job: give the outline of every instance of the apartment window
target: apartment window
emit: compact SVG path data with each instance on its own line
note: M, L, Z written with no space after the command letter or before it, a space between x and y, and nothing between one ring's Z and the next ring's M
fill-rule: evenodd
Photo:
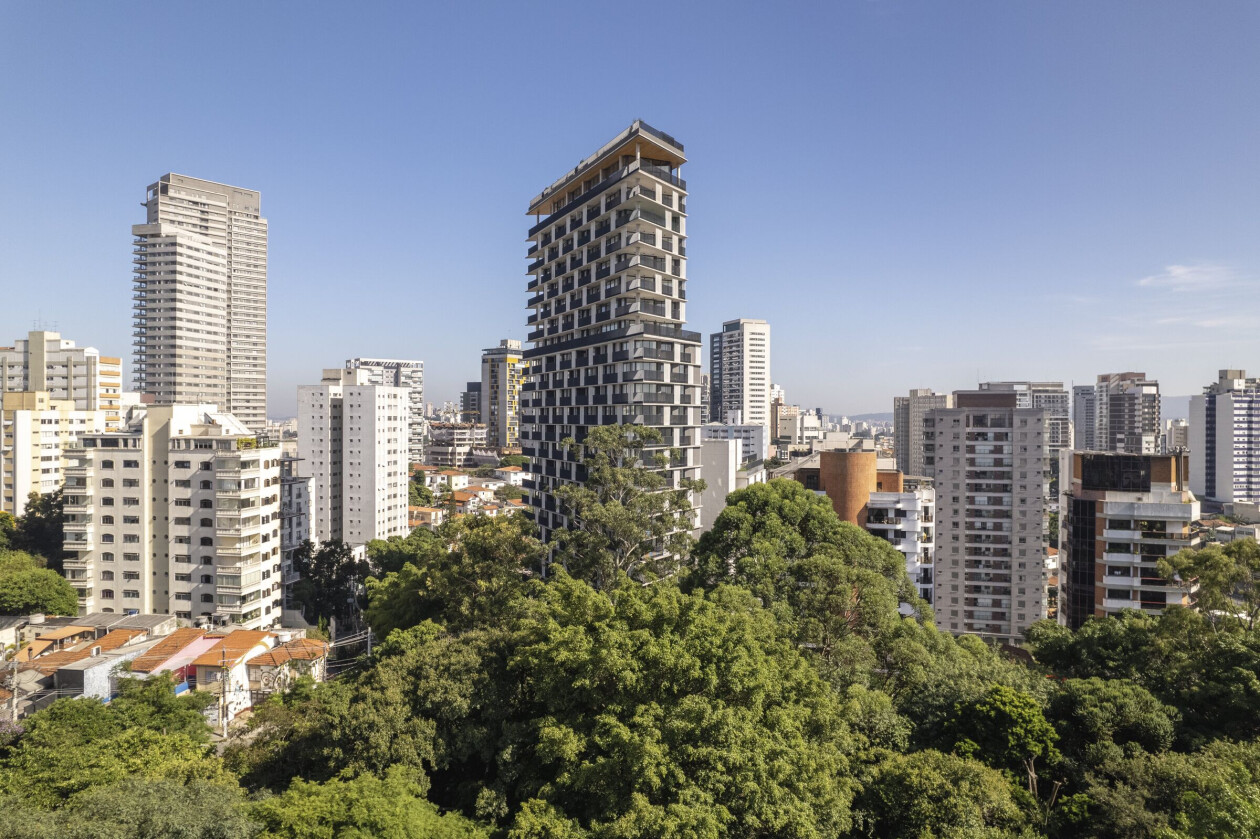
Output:
M114 591L111 589L104 589L100 591L100 596L105 599L114 599Z
M123 516L123 523L126 525L137 525L141 522L138 516Z
M140 595L138 590L124 590L123 595L124 599L139 599Z
M114 506L114 499L111 497L103 497L99 500L102 506Z
M202 499L199 504L199 507L203 509L209 509L213 507L212 501L208 499Z
M101 484L103 488L114 488L115 484L114 480L110 478L102 479Z
M178 488L191 489L191 481L187 479L177 479L172 483Z
M114 534L110 533L102 533L101 538L102 542L107 543L113 543L115 540Z
M101 518L101 525L114 525L114 517L111 515L103 515Z
M140 542L140 538L138 534L124 534L123 541L127 544L137 544Z
M209 518L200 518L200 527L209 527L213 526L213 520Z
M202 574L200 579L201 583L206 584L215 582L213 576L208 574Z
M102 460L100 464L101 468L106 469L110 469L114 468L114 464L113 460L106 459L108 460Z
M187 573L175 573L175 580L179 582L191 582L191 574Z
M176 600L189 601L191 600L191 594L187 592L177 592L174 596Z
M183 498L174 500L174 505L180 507L191 507L191 499L181 499Z
M135 488L139 487L139 483L138 479L123 478L123 488Z
M124 497L123 506L139 506L140 502L138 497Z
M204 461L200 463L199 469L204 470L211 470L213 467L213 463L210 461Z
M115 558L113 552L104 552L101 556L102 561L107 562L113 562Z
M139 468L139 462L135 460L123 460L123 468Z
M189 469L191 466L190 461L183 460L185 461L175 461L175 468L182 469Z
M139 554L133 553L124 553L123 557L124 561L134 562L138 562L140 558Z
M213 595L209 594L201 594L201 602L206 603L213 603L214 601Z

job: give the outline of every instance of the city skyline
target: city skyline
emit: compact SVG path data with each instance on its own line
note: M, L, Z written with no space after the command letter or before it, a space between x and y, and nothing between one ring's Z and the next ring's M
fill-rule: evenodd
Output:
M504 125L534 121L529 75L507 71L530 51L529 40L564 19L565 9L448 9L426 16L426 32L458 32L418 57L402 47L419 14L399 6L396 26L319 8L296 20L275 8L189 25L191 11L155 8L140 28L134 15L8 7L0 15L0 70L25 83L0 90L13 130L0 139L7 160L0 189L23 200L0 207L9 334L22 336L39 317L106 355L130 356L128 229L136 221L137 189L168 171L248 187L265 194L272 227L269 260L269 408L274 417L295 415L297 384L351 356L424 359L430 401L452 400L477 371L480 350L503 337L524 339L519 207L545 180L637 117L685 138L695 161L686 174L700 200L688 327L707 335L732 318L765 318L777 332L774 379L794 402L839 414L887 413L895 396L920 386L946 393L988 380L1053 380L1083 385L1105 370L1145 369L1172 396L1196 394L1222 369L1255 367L1257 317L1235 303L1258 289L1260 247L1249 230L1260 204L1260 167L1246 142L1260 126L1260 59L1248 45L1260 17L1249 7L1203 11L1156 4L954 9L891 3L816 10L793 17L737 6L717 25L700 9L681 9L672 31L690 45L678 52L666 36L643 45L676 90L620 90L589 105L575 131L506 132ZM224 82L193 101L177 95L197 77L186 61L154 75L150 61L214 45L227 49ZM218 108L214 129L134 136L135 78L175 121ZM245 79L274 84L274 96L239 98ZM306 344L314 332L326 357L312 358ZM141 37L179 29L179 42ZM362 48L370 36L384 40L369 56ZM349 58L322 61L342 45Z

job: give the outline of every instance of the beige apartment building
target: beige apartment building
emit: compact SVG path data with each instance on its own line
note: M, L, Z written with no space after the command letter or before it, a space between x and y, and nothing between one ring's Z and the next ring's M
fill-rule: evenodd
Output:
M56 331L34 330L24 339L17 339L12 347L0 347L0 394L11 392L47 392L52 399L73 401L75 409L82 411L104 411L107 428L117 430L121 421L120 408L122 388L121 358L102 355L95 347L77 347L75 342L64 338Z
M157 405L132 407L122 432L83 435L65 471L65 548L74 555L65 561L65 576L78 591L80 612L163 614L214 625L238 624L254 630L279 625L282 605L280 514L281 454L279 443L257 437L235 418L210 405Z
M260 216L260 194L256 191L168 173L146 191L146 223L134 226L134 371L137 390L153 395L158 404L214 404L258 432L266 425L267 220Z
M55 399L46 391L33 392L5 392L0 399L0 510L16 516L24 515L30 493L49 494L62 488L67 451L81 434L105 432L108 413L104 410L78 410L71 399Z

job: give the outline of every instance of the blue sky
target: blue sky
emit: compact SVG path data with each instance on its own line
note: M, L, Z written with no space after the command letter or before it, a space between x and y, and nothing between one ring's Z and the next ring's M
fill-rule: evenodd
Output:
M450 399L477 372L479 349L524 334L528 198L638 116L681 139L689 155L689 327L707 333L732 317L765 317L773 326L773 373L793 401L837 412L890 411L892 396L912 387L960 388L987 378L1089 380L1099 372L1140 369L1161 380L1165 394L1195 393L1222 366L1260 368L1260 5L1135 3L883 2L611 4L583 3L2 3L0 18L0 343L24 334L36 318L57 323L66 336L127 358L130 352L130 225L143 220L143 189L168 170L259 189L270 225L270 391L273 416L293 413L296 387L352 355L422 358L431 399Z

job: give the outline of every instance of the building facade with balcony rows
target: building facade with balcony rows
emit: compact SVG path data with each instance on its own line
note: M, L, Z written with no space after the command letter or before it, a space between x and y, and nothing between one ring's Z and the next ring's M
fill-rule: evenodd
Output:
M533 346L525 352L529 375L521 393L521 448L531 462L527 485L533 515L545 539L569 523L554 491L565 482L582 482L587 476L575 453L563 450L566 437L581 442L592 427L618 423L650 426L662 432L661 448L670 454L666 472L672 486L685 478L699 478L700 334L686 330L686 182L676 173L685 161L681 142L637 120L530 201L528 212L537 219L529 231L528 338Z

